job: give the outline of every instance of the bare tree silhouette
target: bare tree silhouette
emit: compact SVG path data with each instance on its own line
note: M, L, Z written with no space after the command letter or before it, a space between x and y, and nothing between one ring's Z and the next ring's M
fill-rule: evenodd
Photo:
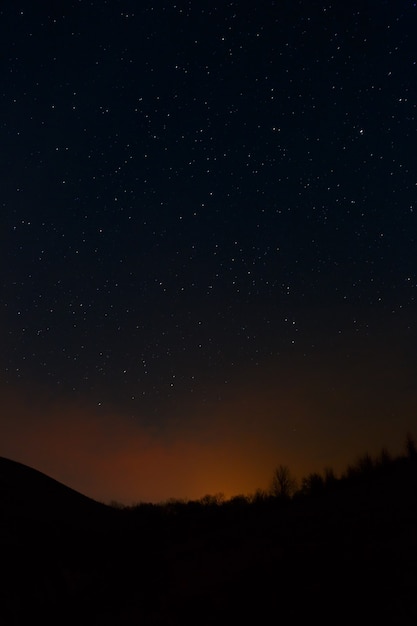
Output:
M407 456L410 460L414 460L417 459L417 446L415 441L413 437L410 432L407 432L406 436L406 440L405 444Z
M274 471L272 479L270 493L275 497L286 500L290 499L296 490L297 486L295 478L294 479L287 465L279 465Z

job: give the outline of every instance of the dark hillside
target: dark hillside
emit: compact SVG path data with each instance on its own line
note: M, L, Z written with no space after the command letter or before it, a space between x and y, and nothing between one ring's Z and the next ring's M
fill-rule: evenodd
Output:
M40 472L16 461L0 457L0 515L23 517L27 519L49 521L62 521L76 523L83 523L98 515L103 515L110 511L110 508L87 497Z
M81 594L100 561L99 557L117 515L116 511L81 494L38 471L15 461L0 457L0 624L17 626L34 622L36 615L47 623L53 623L52 616L65 607L69 599L70 590L77 588L77 596Z

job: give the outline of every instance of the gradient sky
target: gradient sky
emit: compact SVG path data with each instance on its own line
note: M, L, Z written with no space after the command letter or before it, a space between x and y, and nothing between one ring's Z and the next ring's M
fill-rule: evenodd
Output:
M267 487L275 465L286 463L298 477L331 465L339 472L361 452L377 453L383 445L398 453L408 432L417 433L417 160L417 8L415 2L290 0L253 2L93 0L4 2L0 8L1 134L1 371L0 454L33 466L96 499L129 503L223 492L228 496Z

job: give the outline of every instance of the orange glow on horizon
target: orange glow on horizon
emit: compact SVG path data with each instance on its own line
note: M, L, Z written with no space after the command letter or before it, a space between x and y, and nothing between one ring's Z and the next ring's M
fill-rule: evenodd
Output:
M128 505L142 501L159 502L172 498L197 499L209 494L223 493L226 498L239 494L249 495L259 489L267 489L274 469L279 464L287 464L297 478L329 466L339 473L358 455L366 451L375 455L384 445L394 452L402 448L405 432L414 431L417 402L412 393L413 387L404 375L403 392L398 394L389 377L397 376L400 367L375 366L372 379L363 387L361 368L354 362L351 371L306 370L289 368L279 376L264 372L256 380L243 378L228 388L221 400L205 403L178 399L178 411L145 428L140 419L97 407L34 394L26 397L19 391L2 390L0 411L0 455L29 465L89 496L104 502L117 501ZM208 397L217 397L214 391Z

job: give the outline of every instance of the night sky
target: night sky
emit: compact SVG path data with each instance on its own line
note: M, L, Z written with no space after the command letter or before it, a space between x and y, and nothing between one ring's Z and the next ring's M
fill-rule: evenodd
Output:
M339 472L361 452L377 453L383 445L397 453L408 431L417 434L417 5L409 0L335 0L139 2L132 0L9 0L0 7L1 266L0 455L26 463L95 498L129 503L201 496L222 491L227 496L267 487L275 465L286 463L298 477L331 465Z

